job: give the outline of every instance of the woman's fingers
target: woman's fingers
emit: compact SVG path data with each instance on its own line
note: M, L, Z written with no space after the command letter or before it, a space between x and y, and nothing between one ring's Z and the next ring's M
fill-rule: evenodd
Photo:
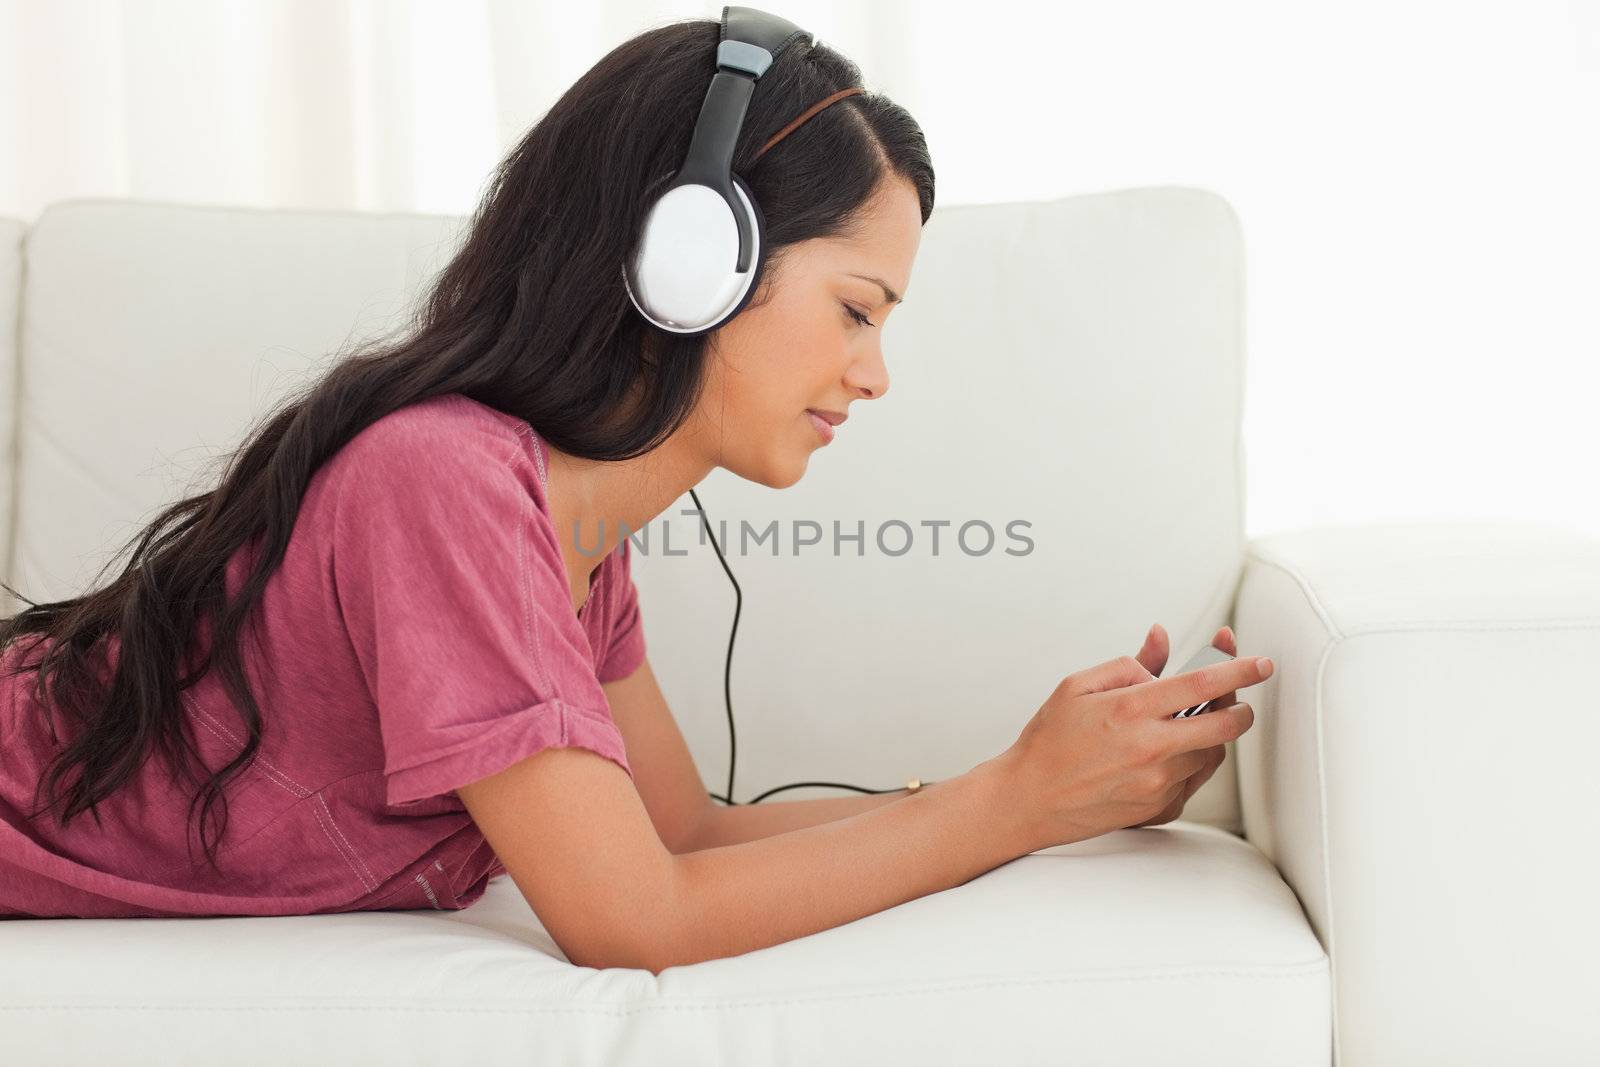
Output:
M1170 654L1170 642L1164 629L1157 622L1149 630L1139 652L1135 657L1152 676L1158 676L1165 665Z
M1180 818L1188 802L1193 796L1213 775L1225 758L1225 747L1218 745L1207 752L1208 759L1205 765L1188 778L1180 795L1157 816L1134 825L1134 827L1163 825Z
M1054 697L1060 698L1119 690L1137 683L1152 681L1152 675L1136 657L1122 656L1068 675L1057 686Z
M1224 626L1213 641L1213 646L1230 655L1237 656L1237 648L1235 639L1230 627ZM1217 699L1213 706L1217 708L1226 707L1239 701L1235 691L1231 691Z
M1150 628L1140 649L1134 658L1154 677L1159 677L1170 656L1170 640L1162 624L1156 623ZM1217 630L1212 642L1213 646L1231 656L1237 656L1237 644L1235 635L1228 625ZM1231 690L1212 701L1215 708L1225 707L1238 702L1237 690Z
M1219 745L1208 751L1208 761L1202 769L1188 779L1183 799L1185 803L1211 778L1224 760L1226 755L1226 747Z
M1143 717L1168 719L1173 712L1231 694L1241 685L1248 687L1258 684L1270 676L1273 666L1259 666L1264 657L1235 658L1163 679L1157 678L1125 686L1109 697L1129 703ZM1176 721L1182 723L1198 723L1209 714Z

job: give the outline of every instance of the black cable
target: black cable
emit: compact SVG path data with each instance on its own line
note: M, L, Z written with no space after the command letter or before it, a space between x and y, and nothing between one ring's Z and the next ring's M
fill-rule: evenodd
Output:
M727 792L726 796L707 791L712 798L730 805L742 803L732 800L736 751L735 729L731 701L731 658L742 602L742 591L727 563L712 531L705 511L692 487L690 491L703 525L721 564L735 590L736 598L734 618L725 661L724 693L730 742L730 757ZM784 790L805 787L828 787L852 790L865 794L879 794L895 792L907 787L888 789L871 789L845 783L816 781L812 782L797 782L767 790L746 803L753 804Z

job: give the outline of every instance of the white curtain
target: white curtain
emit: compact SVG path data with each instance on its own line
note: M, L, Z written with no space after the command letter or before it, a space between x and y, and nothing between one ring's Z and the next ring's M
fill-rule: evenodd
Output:
M719 17L722 6L615 0L599 4L502 0L0 0L0 214L31 219L52 200L76 196L126 196L185 201L466 214L472 208L494 164L567 87L611 48L644 29L678 19ZM874 25L902 10L900 4L783 3L772 7L863 61L881 78L906 39L874 32ZM848 46L831 38L832 31L850 35Z
M756 2L809 28L859 62L869 86L890 93L922 121L934 153L940 203L1058 197L1140 184L1193 184L1224 194L1242 215L1247 244L1249 534L1330 521L1423 517L1524 517L1600 528L1600 496L1590 490L1600 452L1600 195L1600 18L1594 0L1520 0L1486 4L1360 0L1334 5L1237 0L958 5L942 1ZM611 48L640 30L672 19L718 16L721 6L629 0L0 0L0 214L30 219L53 199L114 195L214 203L466 214L496 162L568 85ZM1045 308L975 309L975 313L1027 315Z

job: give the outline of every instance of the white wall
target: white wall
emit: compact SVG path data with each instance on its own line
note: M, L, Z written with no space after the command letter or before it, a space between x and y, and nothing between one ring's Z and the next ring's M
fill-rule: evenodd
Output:
M1064 2L971 6L898 0L768 4L858 60L871 87L891 93L925 124L938 170L940 203L1045 198L1123 186L1173 183L1208 187L1228 197L1244 219L1249 254L1248 532L1385 517L1478 516L1537 518L1600 530L1600 497L1591 492L1600 431L1593 409L1600 370L1600 11L1593 0L1476 3ZM55 198L105 195L250 204L468 213L497 158L573 79L623 38L666 19L718 15L720 4L207 0L143 2L0 0L0 214L30 218ZM1039 315L1045 308L991 307L974 315Z

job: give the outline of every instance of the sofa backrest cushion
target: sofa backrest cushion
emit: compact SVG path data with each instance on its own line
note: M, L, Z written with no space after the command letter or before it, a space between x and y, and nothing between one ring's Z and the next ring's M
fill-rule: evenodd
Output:
M1033 203L941 206L928 224L905 297L882 337L891 386L884 399L855 404L833 443L812 453L805 478L781 492L716 470L696 488L743 593L732 674L740 799L795 780L841 781L882 788L954 775L1006 748L1064 675L1137 650L1151 622L1172 633L1174 670L1226 620L1243 561L1242 379L1242 250L1237 218L1223 199L1200 189L1158 186ZM216 207L128 201L67 201L48 207L28 233L22 319L15 541L8 581L36 602L73 594L166 503L213 486L220 462L278 395L318 372L346 342L394 328L461 238L463 218ZM651 662L713 792L726 790L728 747L722 684L735 596L684 497L636 537L634 562ZM1184 814L1238 832L1237 788L1230 759ZM791 790L781 800L838 791Z

